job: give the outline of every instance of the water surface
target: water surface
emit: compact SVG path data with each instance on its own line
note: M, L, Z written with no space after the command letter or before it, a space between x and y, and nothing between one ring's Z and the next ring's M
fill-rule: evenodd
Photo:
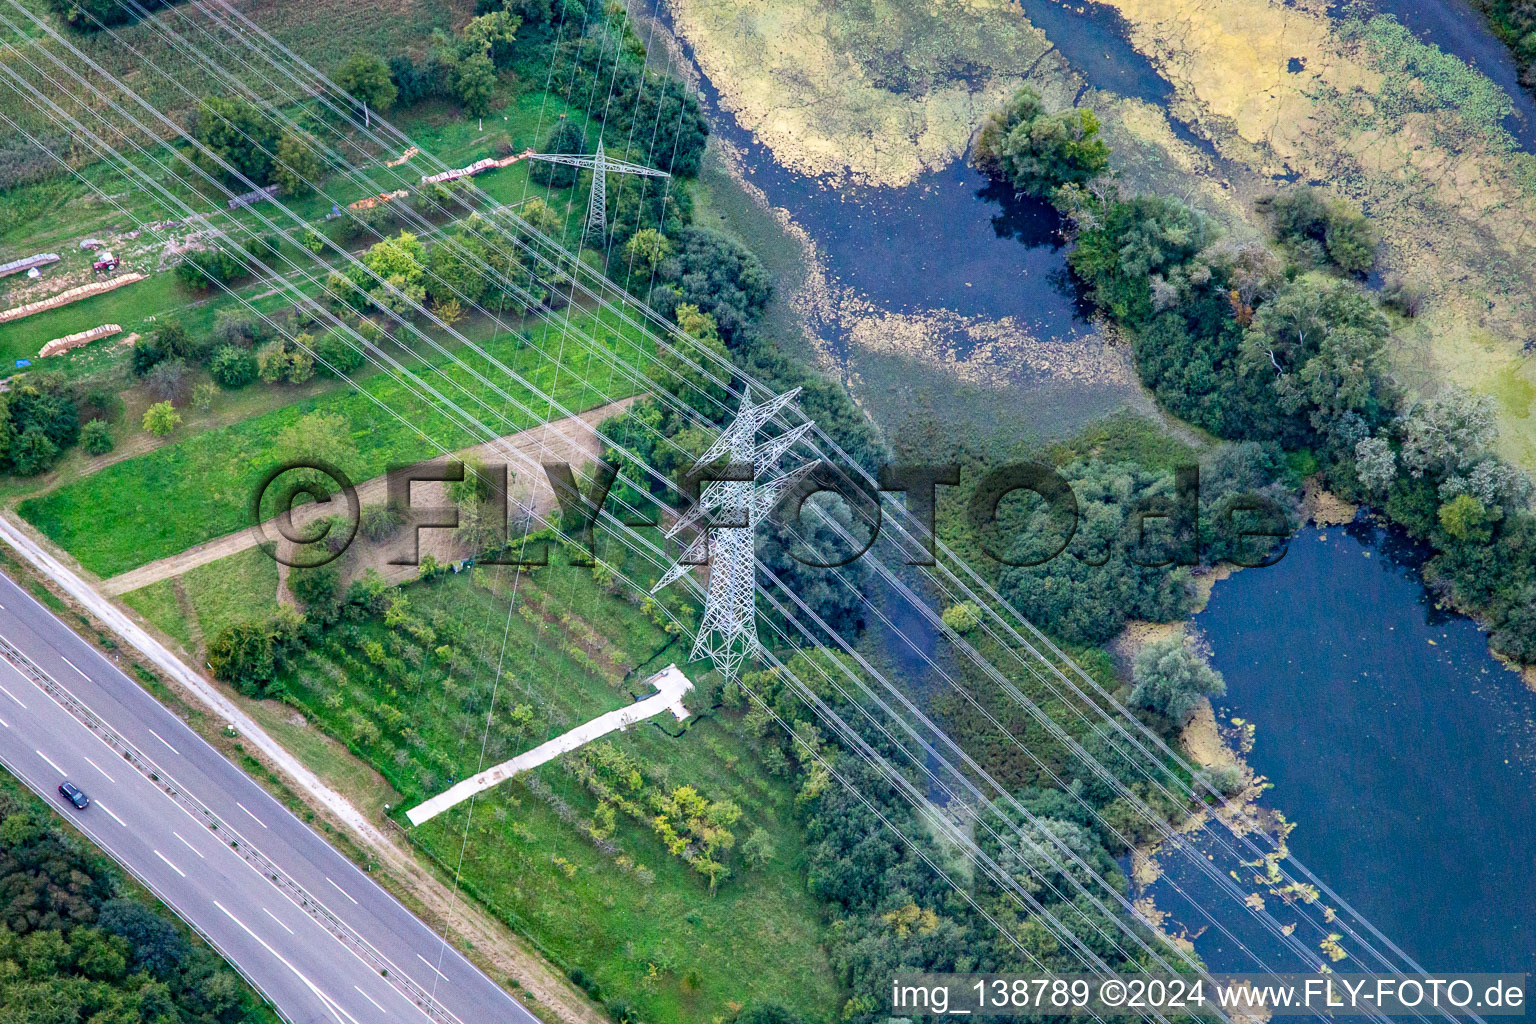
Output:
M1275 785L1264 800L1299 825L1289 838L1291 852L1429 971L1536 971L1536 696L1488 653L1486 637L1470 619L1437 610L1416 573L1419 552L1374 526L1302 531L1280 563L1267 569L1243 571L1216 585L1208 608L1194 620L1210 642L1213 663L1228 679L1224 710L1257 726L1250 765ZM1214 968L1244 965L1233 940L1208 932L1196 945ZM1274 941L1246 926L1233 932L1256 949L1274 949ZM1211 892L1211 883L1178 868L1176 876L1195 893ZM1160 891L1158 904L1172 910L1178 898ZM1283 923L1291 919L1273 898L1269 904Z

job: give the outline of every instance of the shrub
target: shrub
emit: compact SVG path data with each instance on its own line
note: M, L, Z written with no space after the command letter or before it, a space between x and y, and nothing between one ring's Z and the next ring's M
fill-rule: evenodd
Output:
M1091 110L1071 109L1052 114L1046 113L1038 92L1027 86L1020 88L1002 109L988 116L978 134L975 147L974 163L986 174L1010 182L1017 190L1038 197L1048 197L1063 185L1086 183L1101 174L1108 165L1109 147L1098 137L1099 123Z
M220 249L203 249L186 253L177 267L177 276L187 287L202 291L227 284L243 273L241 265Z
M41 427L34 426L26 429L12 446L11 458L15 472L22 476L30 476L43 472L52 466L59 453L59 448Z
M186 363L180 358L172 358L160 362L151 368L145 376L146 387L156 398L176 404L184 400L189 386Z
M192 405L201 412L209 412L220 389L213 382L205 381L194 386L192 393Z
M145 411L142 422L143 429L156 436L168 436L181 422L181 418L169 401L163 401L152 405Z
M1134 687L1130 698L1131 704L1162 715L1181 725L1192 715L1203 697L1219 695L1225 692L1225 683L1221 674L1212 669L1200 655L1189 649L1181 639L1173 638L1148 644L1135 658L1133 671Z
M91 420L82 427L80 438L81 446L87 454L97 456L109 453L114 449L115 445L110 428L107 422L103 420Z
M208 369L213 379L220 387L230 390L241 388L246 386L256 379L257 369L255 358L246 350L230 345L225 345L216 350L209 363Z

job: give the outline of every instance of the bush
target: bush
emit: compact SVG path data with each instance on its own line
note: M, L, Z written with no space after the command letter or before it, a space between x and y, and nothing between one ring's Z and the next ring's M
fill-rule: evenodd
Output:
M203 249L186 253L177 267L177 276L187 287L202 291L227 284L243 273L244 269L239 263L220 249Z
M219 386L228 390L243 388L256 380L257 370L256 361L250 352L234 346L226 345L216 350L208 367L211 376Z
M177 405L185 399L189 386L186 363L180 358L172 358L160 362L150 369L144 378L148 391L157 398Z
M1070 109L1047 115L1038 93L1028 86L1020 88L1002 109L988 116L978 134L974 154L975 165L990 176L1009 182L1016 190L1038 197L1048 197L1063 185L1087 183L1107 169L1109 148L1098 136L1099 124L1092 110Z
M108 423L103 420L92 420L85 424L81 430L80 443L86 453L95 456L107 454L114 449L115 443Z
M142 422L143 429L155 436L162 437L169 435L181 422L181 418L169 401L163 401L152 405L145 411Z
M1316 262L1321 255L1348 274L1364 274L1374 263L1377 240L1372 226L1358 207L1344 200L1327 200L1316 190L1308 186L1297 186L1259 201L1259 209L1268 215L1275 236L1305 262Z
M1226 690L1224 679L1198 654L1190 650L1180 638L1172 638L1148 644L1135 658L1133 671L1134 687L1130 700L1131 704L1167 717L1180 726L1193 714L1203 698L1222 694Z
M12 446L11 458L15 472L22 476L31 476L45 471L53 465L59 453L59 448L41 427L34 426L25 430Z
M335 330L321 337L313 346L317 357L317 369L328 376L337 377L352 373L363 366L366 359L359 343Z

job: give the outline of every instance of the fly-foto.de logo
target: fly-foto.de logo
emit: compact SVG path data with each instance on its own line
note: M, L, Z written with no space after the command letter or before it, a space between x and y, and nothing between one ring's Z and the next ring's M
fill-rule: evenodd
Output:
M783 544L793 559L811 568L833 569L852 564L883 541L908 565L936 565L935 526L943 487L961 495L955 509L981 555L1001 565L1027 567L1068 556L1095 567L1117 555L1135 566L1154 568L1198 565L1214 533L1223 537L1221 560L1249 568L1272 565L1284 555L1292 524L1282 504L1259 491L1222 495L1218 502L1202 502L1199 466L1175 468L1165 487L1145 491L1118 505L1118 525L1107 534L1090 520L1070 482L1054 466L1020 461L988 469L969 481L955 464L884 465L872 479L824 462L808 464L784 487L773 507L762 542ZM422 530L465 530L466 516L473 515L472 547L480 564L547 566L552 537L574 550L569 564L592 567L601 530L653 530L687 516L696 532L746 529L748 524L698 504L704 484L755 481L759 468L751 463L724 462L680 471L668 485L669 501L619 479L619 469L601 461L578 468L563 462L543 463L540 471L554 502L512 494L507 464L473 465L450 459L396 467L362 487L374 492L390 525L389 565L420 565ZM337 559L357 540L365 514L364 496L342 469L319 459L285 463L266 473L251 496L250 518L263 550L288 567L316 567ZM444 484L446 493L469 499L423 504L412 487L416 484ZM710 549L684 540L684 547L695 552Z

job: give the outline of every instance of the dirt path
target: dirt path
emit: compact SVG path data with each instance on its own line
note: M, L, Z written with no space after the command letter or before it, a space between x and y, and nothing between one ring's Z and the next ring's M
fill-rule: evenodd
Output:
M601 406L578 415L540 425L500 439L457 451L457 458L489 462L510 461L515 479L509 489L512 497L522 502L531 499L539 512L553 506L554 495L543 475L531 472L507 456L507 445L536 462L567 461L574 465L588 462L599 454L599 441L589 428L625 410L633 401L632 397ZM178 554L157 560L104 581L99 587L106 595L115 597L255 547L262 541L259 530L247 529L192 547ZM357 494L362 505L384 504L388 479L381 475L356 486ZM437 550L438 544L452 544L444 530L422 535L422 554L432 553L441 559L446 551ZM332 512L329 506L308 505L293 512L296 527ZM441 485L425 485L426 490L416 492L418 505L441 504ZM391 566L385 577L406 578L415 574L413 567ZM274 523L268 523L268 535L278 536Z

